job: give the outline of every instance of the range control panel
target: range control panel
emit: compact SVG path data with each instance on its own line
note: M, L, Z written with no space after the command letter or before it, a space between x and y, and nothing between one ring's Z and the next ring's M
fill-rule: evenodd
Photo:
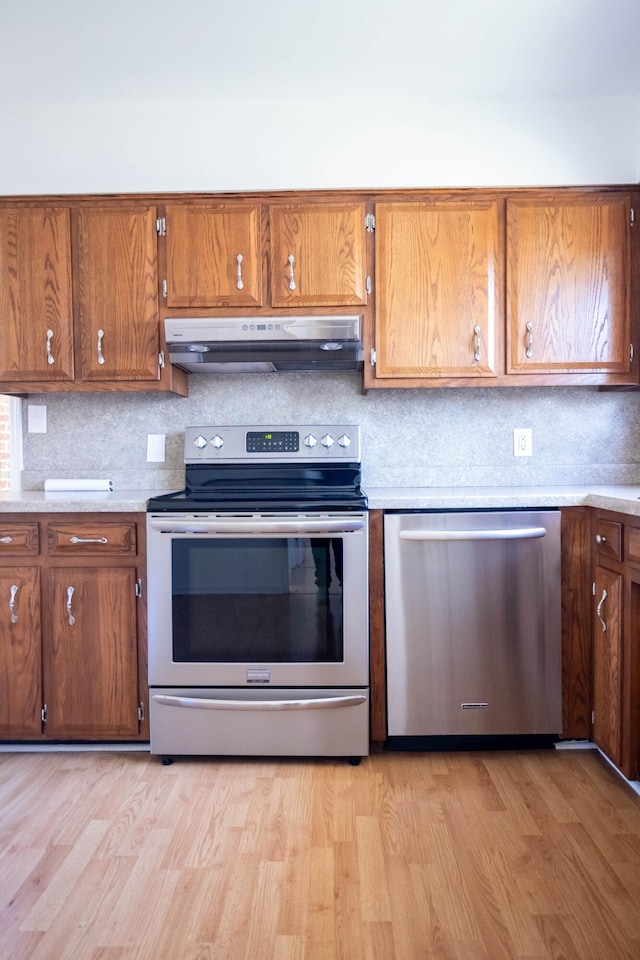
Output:
M360 427L353 425L313 425L242 426L204 426L188 427L185 431L184 463L219 462L241 462L265 460L275 462L294 462L300 460L319 460L361 462Z

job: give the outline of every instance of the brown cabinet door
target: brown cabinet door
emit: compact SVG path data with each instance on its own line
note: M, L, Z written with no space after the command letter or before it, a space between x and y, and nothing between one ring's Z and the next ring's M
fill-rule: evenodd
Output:
M65 381L73 379L73 319L71 265L70 214L67 208L33 208L13 209L0 209L0 381Z
M270 254L271 272L271 304L276 307L335 306L366 305L366 247L365 206L361 203L319 203L308 204L274 205L270 207L271 249Z
M630 195L564 195L507 200L507 373L626 373L630 371Z
M44 700L47 706L46 735L50 737L89 739L134 738L138 735L138 680L134 568L62 567L50 569L48 595L50 619L43 643Z
M261 216L260 204L175 204L166 206L167 294L166 301L168 307L258 306L262 304L261 269L262 265Z
M593 705L594 717L593 740L614 763L620 765L621 754L622 686L623 576L602 567L596 567L595 575L594 660L594 676Z
M425 378L463 377L492 378L497 374L498 345L503 324L501 300L502 253L499 238L498 202L489 201L442 201L431 203L383 203L376 206L376 322L375 327L376 377Z
M81 376L83 381L157 381L159 377L159 331L156 208L140 205L117 209L79 208L78 213L79 333Z
M41 733L42 690L41 673L40 592L39 568L34 567L0 568L0 738L14 739L23 738L39 738Z

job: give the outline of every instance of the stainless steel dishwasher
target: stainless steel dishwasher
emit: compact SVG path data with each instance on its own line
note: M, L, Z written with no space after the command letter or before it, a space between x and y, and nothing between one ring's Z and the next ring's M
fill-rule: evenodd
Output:
M397 748L539 745L557 738L561 731L561 654L560 513L556 511L432 512L385 513L384 526L388 748Z

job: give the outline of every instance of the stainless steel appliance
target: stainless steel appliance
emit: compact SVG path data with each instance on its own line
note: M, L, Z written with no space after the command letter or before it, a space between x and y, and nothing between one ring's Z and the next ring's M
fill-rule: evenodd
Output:
M186 489L148 501L148 596L151 753L158 754L363 756L369 749L368 594L368 518L366 497L361 489L360 432L356 426L209 426L188 428L185 433Z
M170 361L188 372L205 373L360 370L363 365L363 346L361 338L362 316L334 316L167 318L164 323Z
M386 514L384 524L388 714L388 746L474 746L487 737L486 745L518 742L543 743L561 733L560 513L556 511L499 511L493 512L416 513Z

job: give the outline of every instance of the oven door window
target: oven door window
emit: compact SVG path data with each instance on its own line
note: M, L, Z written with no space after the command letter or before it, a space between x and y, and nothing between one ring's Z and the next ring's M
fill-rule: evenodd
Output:
M322 538L296 538L265 539L181 539L172 541L172 626L174 662L232 663L343 662L343 542L340 537Z

